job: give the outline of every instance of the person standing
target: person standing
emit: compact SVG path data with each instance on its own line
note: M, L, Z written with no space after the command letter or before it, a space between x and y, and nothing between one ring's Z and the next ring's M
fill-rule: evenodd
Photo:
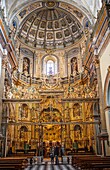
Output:
M61 146L61 157L65 155L65 151L64 146Z
M50 151L50 153L51 163L54 163L54 147L52 147Z
M54 151L55 158L56 160L56 164L59 164L58 155L59 157L59 148L56 144Z

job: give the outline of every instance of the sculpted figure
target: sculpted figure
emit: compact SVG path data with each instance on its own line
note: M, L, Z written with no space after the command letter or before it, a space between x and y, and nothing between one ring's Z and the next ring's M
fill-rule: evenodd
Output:
M29 62L27 58L24 58L23 65L23 70L24 74L29 74Z
M74 77L76 75L78 71L77 60L76 58L72 58L71 63L71 73Z

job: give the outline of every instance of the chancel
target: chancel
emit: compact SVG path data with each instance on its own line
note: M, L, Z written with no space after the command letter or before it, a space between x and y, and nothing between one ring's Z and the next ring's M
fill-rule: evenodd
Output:
M83 169L110 169L110 80L110 1L104 0L26 0L0 0L0 169L23 169L27 170L31 167L38 169L42 168L47 169L72 169L74 170L78 168Z

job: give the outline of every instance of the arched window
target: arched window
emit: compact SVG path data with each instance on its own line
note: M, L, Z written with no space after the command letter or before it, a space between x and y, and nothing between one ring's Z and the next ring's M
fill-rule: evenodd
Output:
M46 66L46 75L54 75L55 73L55 62L52 60L48 60Z
M44 57L42 61L42 74L49 76L50 75L54 75L58 73L58 60L56 56L52 55L48 55Z
M110 80L109 82L107 94L107 102L109 106L110 104Z

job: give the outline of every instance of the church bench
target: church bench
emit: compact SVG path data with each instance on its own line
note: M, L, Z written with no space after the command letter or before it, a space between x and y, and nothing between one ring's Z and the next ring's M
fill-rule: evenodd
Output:
M101 167L102 163L104 168L105 165L105 169L107 166L107 169L110 165L110 158L108 157L93 156L87 156L89 157L85 156L80 156L78 157L74 157L73 160L73 166L77 167L78 169L80 167L82 169L94 168L98 168Z
M96 168L100 170L104 170L102 169L107 168L107 170L110 169L110 161L106 162L99 162L91 163L86 167L89 168L96 169Z
M110 160L104 161L106 160L91 160L93 161L89 160L85 161L84 160L78 164L77 163L77 167L80 167L82 169L95 169L100 168L98 169L108 168L109 167L110 169Z
M25 169L23 168L27 167L27 161L28 163L27 158L11 158L13 157L9 158L11 157L7 158L8 157L4 158L0 158L0 169L5 169L9 168L12 169L10 168L14 169L15 168L16 170Z
M21 170L25 168L24 166L23 168L21 164L15 164L9 163L11 164L6 163L2 163L2 165L0 162L0 169L4 170L5 168L5 170L8 169L6 170L10 169Z
M85 154L84 155L81 154L81 155L77 155L77 154L75 154L72 156L72 163L74 164L75 162L77 162L79 159L89 159L89 158L95 158L96 157L97 158L98 156L95 155L85 155ZM100 157L100 156L99 157Z

